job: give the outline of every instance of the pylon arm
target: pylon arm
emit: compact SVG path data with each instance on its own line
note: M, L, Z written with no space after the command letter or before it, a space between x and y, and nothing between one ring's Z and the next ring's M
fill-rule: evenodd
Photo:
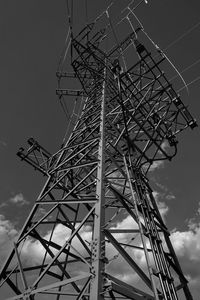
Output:
M131 32L119 45L116 45L108 51L108 56L110 57L116 55L116 54L119 50L121 51L125 51L125 50L132 42L135 37L135 32ZM136 29L136 33L138 30L140 29Z
M58 79L65 78L63 77L68 78L77 78L77 75L75 73L69 72L62 72L58 71L57 73L56 71L56 76ZM81 77L86 78L90 78L89 74L87 75L88 74L83 74L85 75Z
M53 158L56 156L53 156L35 140L32 138L31 137L28 141L29 147L26 151L22 146L17 153L17 157L18 156L29 164L34 167L34 169L38 170L45 175L47 175L50 167L55 159Z
M57 89L56 91L56 95L61 96L65 95L68 96L78 96L76 97L81 96L87 96L84 92L83 90L79 90L63 89Z

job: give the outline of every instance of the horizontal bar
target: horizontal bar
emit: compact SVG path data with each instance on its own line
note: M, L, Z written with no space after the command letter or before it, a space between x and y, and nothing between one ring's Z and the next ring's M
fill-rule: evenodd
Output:
M56 89L56 95L60 96L64 95L73 96L78 96L76 97L81 96L87 96L83 90L79 90L63 89Z

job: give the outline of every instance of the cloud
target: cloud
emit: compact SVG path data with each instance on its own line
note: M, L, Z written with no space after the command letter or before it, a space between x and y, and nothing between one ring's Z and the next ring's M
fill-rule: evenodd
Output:
M19 193L17 194L13 197L9 199L9 201L10 203L15 204L19 206L27 205L29 204L29 200L28 202L24 197L22 193Z
M171 240L178 257L183 270L190 283L191 290L194 296L194 300L198 300L197 296L200 292L199 281L200 283L200 223L191 229L189 228L185 231L174 230L171 235ZM106 247L106 255L109 261L107 267L107 271L114 276L131 284L140 286L141 282L137 274L135 273L118 253L111 243L108 243ZM2 215L0 215L0 263L2 263L5 259L9 250L13 247L13 241L17 238L18 233L13 224ZM25 265L35 265L40 264L45 254L45 250L39 241L30 238L25 241L23 248L20 250L22 260ZM62 246L69 237L71 232L67 227L59 223L55 228L54 232L52 236L52 241ZM146 273L147 272L145 255L143 251L127 247L126 250ZM112 229L136 229L137 225L131 216L126 216L123 220L116 222L112 227ZM83 240L87 241L88 246L91 242L92 238L92 227L87 225L82 227L79 233ZM131 233L120 233L112 235L121 243L132 243L131 239L134 235ZM86 255L86 251L80 242L77 237L75 237L72 244L75 250L71 251L75 253L77 249L80 255L84 256ZM161 209L161 213L165 215L168 209L160 202L158 193L153 193ZM76 264L74 267L73 272L78 274L80 270L80 265ZM53 232L49 231L42 237L47 240L48 240ZM140 238L136 238L133 243L138 246L141 246L141 242ZM51 247L50 246L51 251L55 253L58 251ZM47 255L47 261L51 258Z
M200 216L200 201L199 203L198 207L199 206L197 210L197 212Z
M170 147L168 140L165 140L162 144L161 146L162 150L167 151Z
M3 208L8 206L8 204L11 204L9 203L16 205L20 207L25 205L29 205L30 202L26 200L22 193L19 193L9 199L7 202L3 202L0 204L0 208Z
M8 204L5 202L3 202L0 204L0 208L3 208L7 206Z
M166 160L166 155L163 155L163 153L160 149L157 153L156 160L154 160L152 164L146 163L144 166L144 170L145 172L148 168L148 172L153 172L160 169L164 168ZM170 156L172 156L171 149L171 148L169 144L168 140L165 140L161 145L161 149ZM174 147L173 150L174 152Z
M154 160L152 164L146 163L144 166L144 170L145 172L148 168L148 172L153 172L159 169L164 168L165 162L163 159L163 155L162 151L159 150L158 152L158 156L155 158L158 160ZM169 144L167 140L166 140L162 143L161 147L163 151L168 152L168 148L169 150L170 148Z
M187 231L182 232L178 231L174 231L171 236L172 241L175 248L177 252L180 257L186 256L189 260L194 261L200 261L200 224L198 224L196 228L192 230L190 229Z
M192 225L194 226L191 229L189 226L187 231L174 230L171 235L171 240L175 251L178 257L180 264L185 275L189 282L189 287L194 298L194 300L198 300L200 293L200 229L200 222ZM126 264L120 256L115 253L112 254L118 259L112 261L114 262L109 266L109 270L114 275L120 279L126 281L127 283L140 285L141 283L138 276L128 268ZM143 269L147 272L145 256L143 251L134 249L129 249L128 252ZM115 228L134 228L134 223L129 216L122 221L117 224ZM166 214L168 210L165 206L165 204L163 208L159 201L159 195L154 193L162 214ZM121 242L125 239L126 241L130 239L130 235L125 235L120 234L118 241ZM109 249L110 253L111 253L112 249ZM147 245L148 248L151 245ZM140 246L142 244L137 244Z
M4 262L9 252L12 248L13 246L13 242L16 238L18 234L18 231L15 229L13 224L8 220L7 221L3 215L0 215L0 265Z
M169 207L167 203L167 201L175 200L176 198L176 197L173 193L169 191L167 187L162 185L157 182L156 183L158 190L155 190L153 191L153 195L156 201L158 208L163 219L165 221L167 215L169 211Z
M199 299L200 289L200 233L200 222L198 223L192 225L194 226L189 225L188 230L182 231L174 230L171 235L171 240L174 247L176 253L178 257L182 268L185 275L188 279L190 283L190 287L193 294L194 300Z
M128 283L138 280L138 277L118 253L111 243L106 243L106 255L110 262L108 266L108 271L115 276L119 278L124 280L126 279ZM42 261L46 252L46 251L42 245L39 241L32 238L27 238L23 246L20 250L21 256L22 261L24 266L33 266L40 264ZM48 241L50 237L53 242L61 246L68 240L71 234L71 230L62 224L58 224L55 228L53 233L50 231L43 235L43 239ZM112 228L119 229L125 228L128 229L134 229L138 228L136 222L129 215L121 221L116 223ZM77 255L85 257L89 254L83 246L78 238L74 237L73 239L71 252ZM6 243L6 248L11 248L13 243L13 239L17 236L17 232L12 224L7 220L3 218L5 227L7 226L8 231L10 236L8 239L10 244ZM90 245L92 238L92 230L91 226L86 225L80 229L79 233L84 242L85 240L88 245ZM132 238L134 234L128 233L118 233L112 235L121 243L131 243ZM134 256L135 260L145 262L144 258L140 250L134 252L131 248L129 254ZM84 266L80 268L80 263L74 265L73 271L69 265L68 270L71 269L71 272L79 274L80 270L83 271ZM48 248L55 254L59 251L52 247ZM50 255L46 255L46 262L50 261ZM62 261L62 254L60 258ZM4 241L7 239L4 237ZM5 237L6 235L4 232Z
M175 200L176 199L175 195L171 194L173 193L171 192L165 196L165 199L168 200Z
M22 249L21 251L23 263L28 266L32 265L36 265L41 263L46 251L40 242L31 238L28 238L24 244ZM61 246L68 240L71 235L71 230L67 227L61 224L58 224L55 228L53 232L49 230L49 231L41 237L47 241L51 239L51 241ZM75 237L73 238L72 247L75 248L71 250L71 253L78 255L86 256L87 254L85 249L78 238ZM84 226L80 229L79 233L83 240L85 240L89 243L91 242L92 234L91 227L89 226ZM59 251L52 247L49 247L49 248L53 254L57 254L58 252ZM50 258L50 254L47 254L46 258L46 262L48 262ZM62 254L61 257L59 258L62 258Z
M163 200L163 196L162 193L157 192L159 191L155 191L154 190L153 195L156 201L158 208L163 219L165 220L165 218L169 210L169 208L164 201L161 200Z
M156 170L164 167L164 161L160 160L158 161L154 161L152 165L150 167L149 171L152 172Z

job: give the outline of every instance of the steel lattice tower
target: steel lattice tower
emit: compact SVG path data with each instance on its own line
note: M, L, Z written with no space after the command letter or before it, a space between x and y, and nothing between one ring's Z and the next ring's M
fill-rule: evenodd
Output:
M157 160L171 160L177 151L176 135L188 127L194 128L196 123L162 70L166 56L161 52L155 58L138 39L139 29L132 31L108 51L103 48L102 44L112 25L110 21L104 29L96 30L96 22L89 24L76 36L71 35L71 64L73 72L60 70L56 73L60 84L57 93L62 102L66 96L82 97L84 99L74 127L70 135L59 151L52 155L32 138L28 140L29 146L25 151L22 147L17 155L47 176L47 180L11 252L0 273L1 286L7 285L9 290L7 299L51 299L58 300L67 299L72 300L129 299L140 300L155 299L174 300L179 299L179 292L188 300L192 299L188 286L170 241L170 234L159 211L147 176L149 168ZM126 266L128 274L135 275L135 281L129 283L124 276L115 276L113 264L117 267L118 260ZM23 250L27 243L39 248L40 254L39 259L24 259ZM123 64L126 49L131 48L137 55L138 61L128 65L127 70ZM62 88L69 76L81 82L81 89L77 90ZM116 225L125 218L132 220L130 227ZM62 232L62 243L55 238L59 227ZM45 213L41 215L41 207Z

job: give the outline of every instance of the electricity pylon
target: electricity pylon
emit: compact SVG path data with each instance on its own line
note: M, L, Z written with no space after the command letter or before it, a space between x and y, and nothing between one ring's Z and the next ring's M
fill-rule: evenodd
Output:
M105 29L94 33L95 23L87 25L77 36L71 36L71 65L74 73L60 70L57 74L60 84L57 93L62 101L67 95L84 98L80 113L70 135L59 151L52 155L32 138L28 140L29 146L26 151L21 147L18 155L46 176L47 180L1 271L0 278L2 287L6 285L8 290L7 299L51 299L60 300L64 299L75 300L131 299L138 300L151 299L178 300L180 295L188 300L192 299L189 289L170 240L170 234L162 218L147 177L148 171L156 161L173 158L177 151L176 135L188 127L194 128L196 123L167 78L161 67L166 58L162 52L154 58L139 41L134 30L127 37L108 51L102 51L101 43L105 37ZM139 60L126 68L122 68L125 50L131 46ZM81 84L81 90L61 89L61 82L70 77L78 79ZM128 225L123 221L128 219Z

